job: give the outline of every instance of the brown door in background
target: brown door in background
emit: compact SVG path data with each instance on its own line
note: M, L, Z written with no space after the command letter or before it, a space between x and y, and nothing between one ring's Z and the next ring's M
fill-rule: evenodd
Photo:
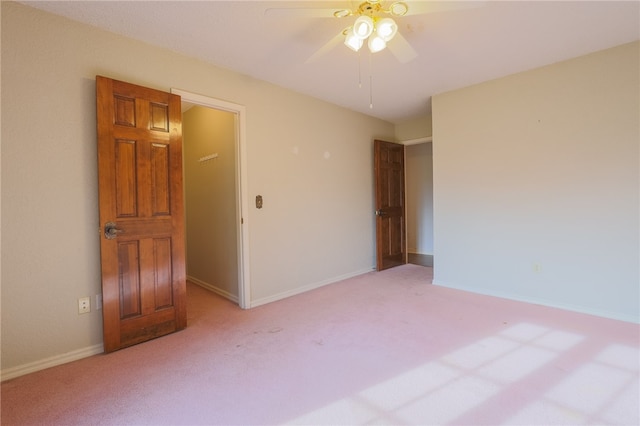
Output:
M382 270L407 263L406 250L405 212L404 167L404 145L377 140L374 140L374 169L375 191L376 236L377 270Z
M97 102L98 160L104 336L105 351L109 352L182 329L186 326L186 291L183 205L181 103L179 96L98 76L96 80Z

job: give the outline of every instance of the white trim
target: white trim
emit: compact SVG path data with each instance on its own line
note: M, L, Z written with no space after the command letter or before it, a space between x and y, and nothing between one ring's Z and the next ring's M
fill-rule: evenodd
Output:
M191 276L187 276L187 280L201 287L218 295L234 302L234 303L238 303L239 298L235 295L225 290L219 288L211 284Z
M91 346L47 358L0 371L1 381L9 380L21 376L31 373L60 365L99 354L104 353L104 348L103 343Z
M172 88L171 93L181 96L182 100L199 105L229 112L236 114L237 142L236 146L237 158L237 172L238 212L237 216L238 242L238 258L239 262L238 269L238 303L241 308L246 309L250 308L251 300L249 241L249 220L248 216L249 208L248 188L246 124L246 110L245 106L210 97Z
M427 136L429 137L425 137L414 139L404 141L400 141L400 143L406 146L419 144L424 143L432 142L433 139L432 136Z
M375 267L370 268L346 274L301 287L271 296L256 300L251 303L251 308L270 303L280 300L303 293L328 285L374 271L375 271Z
M185 101L199 105L209 107L234 113L238 112L241 110L245 110L245 106L222 100L178 89L171 88L170 92L179 96Z
M438 286L458 290L515 301L544 306L575 312L632 323L640 324L640 318L602 310L594 309L578 305L559 303L545 299L521 297L485 289L473 288L463 286L451 285L433 279L432 284Z

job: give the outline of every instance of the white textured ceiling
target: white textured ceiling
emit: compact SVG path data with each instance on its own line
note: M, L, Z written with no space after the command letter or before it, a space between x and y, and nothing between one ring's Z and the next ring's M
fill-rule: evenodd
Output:
M436 12L398 18L399 30L419 55L409 63L400 63L389 50L370 55L365 47L359 56L340 43L310 63L306 61L338 33L351 24L354 18L308 18L289 11L279 12L285 8L355 8L360 2L340 1L73 1L32 2L23 1L28 5L100 28L178 52L370 115L395 123L421 116L429 112L431 95L560 61L640 39L640 2L588 1L530 1L438 2L406 1L412 11L432 7ZM371 73L373 110L370 105L369 77Z

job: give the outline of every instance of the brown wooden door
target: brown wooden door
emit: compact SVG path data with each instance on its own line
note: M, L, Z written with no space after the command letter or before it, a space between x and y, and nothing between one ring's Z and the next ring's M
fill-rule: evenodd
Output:
M374 160L376 223L376 236L377 270L382 270L406 263L406 232L405 228L404 145L377 140L374 140Z
M181 104L179 96L99 76L96 77L100 222L101 226L101 261L102 273L104 349L109 352L182 329L186 326L186 292L183 203Z

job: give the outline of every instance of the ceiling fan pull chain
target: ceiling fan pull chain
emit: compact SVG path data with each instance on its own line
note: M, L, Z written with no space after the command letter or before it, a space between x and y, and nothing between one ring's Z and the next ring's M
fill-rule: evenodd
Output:
M361 55L360 51L357 52L358 60L358 84L360 89L362 88L362 84L361 59Z
M370 74L370 104L369 108L372 109L373 109L373 105L372 88L372 77Z
M370 101L370 109L373 109L373 102L372 87L373 83L372 72L372 53L369 53L369 77Z

